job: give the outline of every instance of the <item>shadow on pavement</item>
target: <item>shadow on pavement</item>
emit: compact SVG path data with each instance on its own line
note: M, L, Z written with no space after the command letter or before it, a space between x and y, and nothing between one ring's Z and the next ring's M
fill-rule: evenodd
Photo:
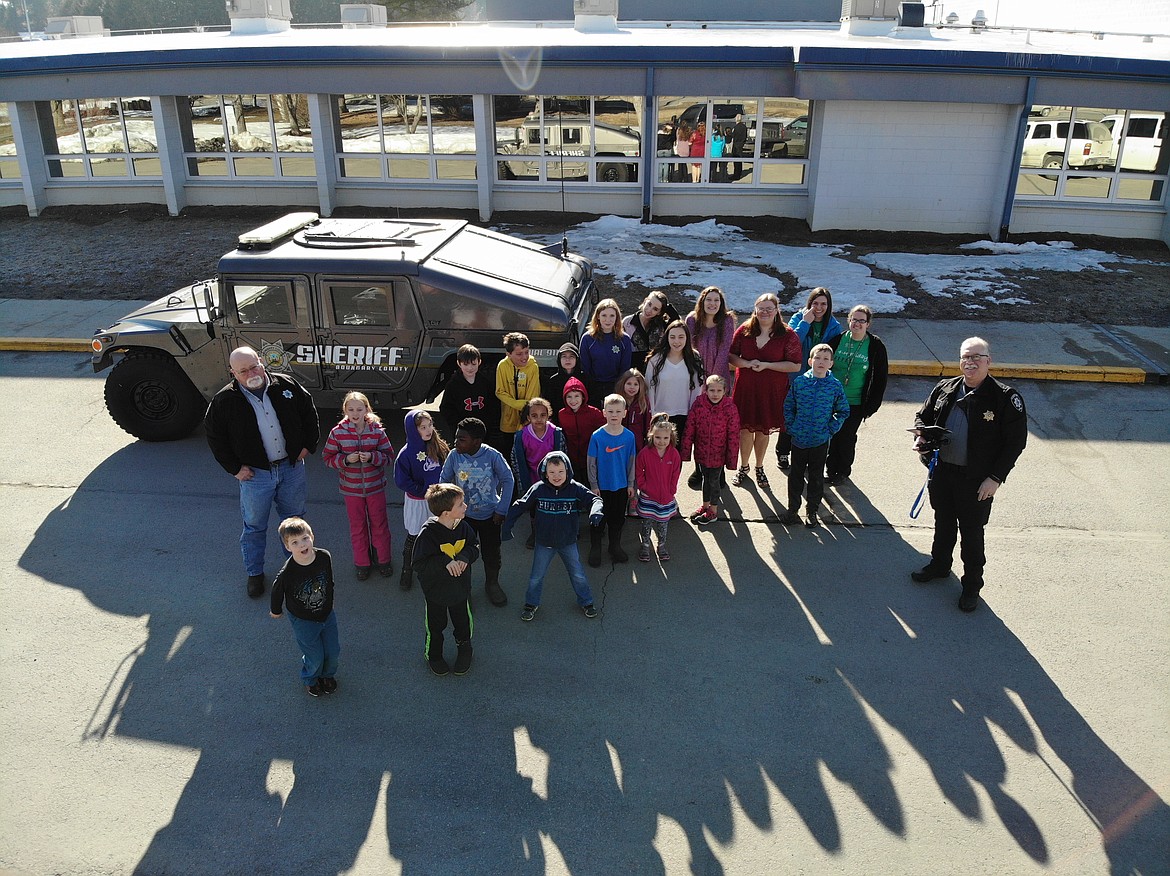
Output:
M1170 809L1095 733L1024 645L987 607L969 618L956 613L954 582L920 588L905 575L921 558L889 525L804 530L721 521L702 535L682 520L671 524L671 563L633 564L589 573L604 614L590 623L577 612L562 572L551 574L538 620L524 625L516 619L530 560L520 540L504 546L508 609L491 608L476 587L476 664L468 678L433 678L422 661L422 596L381 580L355 583L349 575L345 519L331 473L312 462L309 516L320 544L334 552L342 649L339 693L313 701L300 688L295 647L287 621L269 619L266 602L246 599L239 557L237 494L197 438L168 446L166 469L150 445L132 444L106 460L45 520L20 560L20 568L81 592L101 610L148 619L149 638L119 666L86 731L96 741L114 735L197 749L201 756L168 824L156 834L137 867L139 873L342 872L352 867L369 839L402 863L403 872L541 873L555 860L576 873L662 873L669 859L700 873L723 873L722 849L737 839L741 819L792 841L795 822L772 820L780 797L820 848L832 854L845 849L837 783L845 784L889 835L907 839L907 806L895 784L887 724L922 757L947 800L970 822L1001 823L1022 851L1041 866L1056 863L1040 819L1010 795L996 727L1024 752L1057 759L1071 778L1068 792L1097 826L1113 874L1165 872ZM138 496L123 489L152 470L169 473ZM400 515L393 514L396 552L402 540ZM100 543L109 549L80 552L71 546Z

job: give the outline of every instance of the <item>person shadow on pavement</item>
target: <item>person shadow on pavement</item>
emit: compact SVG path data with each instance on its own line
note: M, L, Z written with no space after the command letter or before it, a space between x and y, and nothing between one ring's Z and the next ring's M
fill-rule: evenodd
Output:
M342 652L339 693L315 701L303 695L289 625L268 618L266 603L246 599L238 554L238 510L200 439L166 445L131 444L100 463L68 500L48 514L20 559L20 568L82 593L95 607L127 617L147 617L147 639L111 671L111 688L93 708L86 734L95 742L115 735L199 752L170 820L147 844L136 873L345 872L366 852L400 861L403 872L525 873L563 866L571 872L725 872L726 853L744 830L775 833L774 847L812 845L835 856L848 850L856 803L891 837L910 838L905 785L894 773L912 750L964 822L989 823L984 799L1019 849L1040 865L1055 864L1048 813L1029 810L1010 779L1003 750L1013 748L1067 775L1074 803L1099 826L1112 873L1164 870L1170 810L1068 702L1034 655L988 608L970 619L956 613L950 594L908 581L918 554L880 514L864 528L834 526L820 537L805 530L731 521L698 533L682 520L672 524L670 569L632 582L631 565L589 572L603 614L590 622L576 609L562 571L550 573L538 620L522 625L513 606L497 611L476 592L476 663L468 678L433 678L422 661L422 596L378 581L352 582L336 559ZM321 546L344 558L349 544L335 481L314 461L307 514ZM515 541L505 546L505 589L518 602L531 556ZM128 491L144 472L166 472L167 490ZM109 519L130 523L111 533Z

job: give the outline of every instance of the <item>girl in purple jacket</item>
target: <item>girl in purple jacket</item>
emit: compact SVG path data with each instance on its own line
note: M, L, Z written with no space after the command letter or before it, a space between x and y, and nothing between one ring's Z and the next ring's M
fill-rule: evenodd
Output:
M438 483L443 464L450 450L434 425L432 415L424 410L411 410L404 416L405 445L396 458L394 469L394 481L404 494L403 516L406 532L399 586L404 591L411 590L413 578L412 558L415 541L423 525L431 515L424 497L429 486Z

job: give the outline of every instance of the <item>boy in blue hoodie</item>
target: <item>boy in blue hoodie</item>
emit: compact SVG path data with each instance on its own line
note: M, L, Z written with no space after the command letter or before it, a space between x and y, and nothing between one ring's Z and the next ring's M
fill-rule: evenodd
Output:
M467 506L466 519L477 535L486 575L485 590L490 602L497 607L507 605L507 597L499 583L501 563L500 542L500 527L504 520L513 496L514 477L508 463L500 452L483 443L488 433L485 424L477 418L464 418L456 427L454 448L446 458L440 476L440 482L457 485L465 493Z
M824 468L830 439L841 427L850 414L843 385L831 372L834 351L826 342L813 346L809 360L809 370L792 378L784 406L785 420L792 443L791 469L788 479L788 511L780 520L786 525L793 525L799 522L798 512L805 483L806 469L808 476L806 527L818 526L818 509L822 498Z
M504 524L502 539L511 539L514 522L525 513L535 509L534 527L535 537L534 557L521 620L532 621L540 604L545 575L554 555L559 555L564 563L580 606L586 618L595 618L597 613L576 543L581 511L588 512L591 526L600 527L603 521L602 500L581 484L572 480L572 466L565 452L553 451L546 455L540 465L541 480L530 487L525 494L512 505Z

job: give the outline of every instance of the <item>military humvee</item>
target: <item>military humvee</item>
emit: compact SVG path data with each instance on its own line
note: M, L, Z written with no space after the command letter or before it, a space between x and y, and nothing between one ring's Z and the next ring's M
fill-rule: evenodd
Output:
M338 409L346 391L361 390L376 408L387 410L434 400L454 366L455 352L465 342L478 346L484 355L484 367L493 368L503 355L502 338L505 331L522 331L530 338L533 356L543 368L555 368L555 350L566 341L576 342L597 298L591 261L568 251L567 242L549 248L455 220L321 219L314 213L294 213L240 236L237 248L220 258L217 277L192 284L135 311L110 328L97 330L92 342L94 371L101 371L117 361L106 380L105 401L111 416L124 430L143 440L162 441L185 437L200 423L210 397L229 380L228 357L232 349L246 344L256 349L268 369L293 375L311 392L318 407Z

